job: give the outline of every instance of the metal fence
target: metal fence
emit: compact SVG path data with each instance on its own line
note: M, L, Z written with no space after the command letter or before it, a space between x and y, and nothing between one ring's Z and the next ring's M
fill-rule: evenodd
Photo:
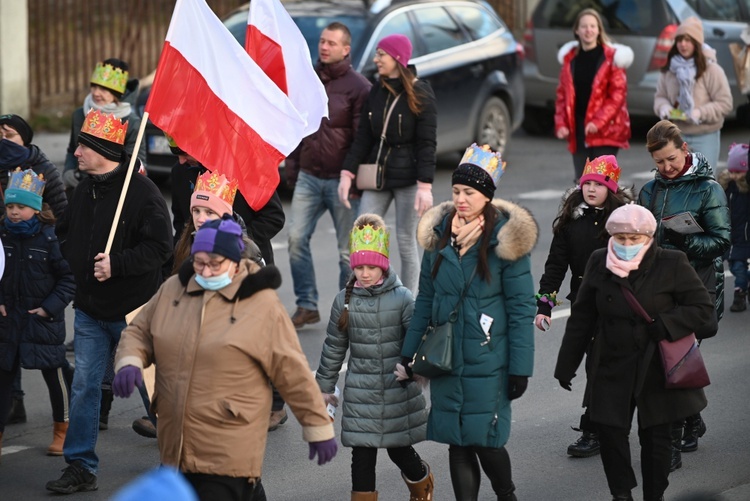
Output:
M68 110L80 106L89 89L89 80L96 63L110 57L116 57L128 62L131 76L140 78L155 70L176 0L28 0L29 12L29 40L30 92L32 115L49 109ZM245 2L241 0L207 0L216 14L222 16Z

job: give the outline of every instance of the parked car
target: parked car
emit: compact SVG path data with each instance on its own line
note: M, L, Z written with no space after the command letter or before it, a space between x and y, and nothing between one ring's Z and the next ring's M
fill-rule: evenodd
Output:
M735 109L748 101L738 90L732 57L728 47L731 42L741 42L740 35L750 19L750 0L727 0L719 1L693 0L629 0L618 2L599 0L580 2L569 0L540 0L527 24L524 36L526 56L523 66L526 105L523 127L528 133L537 134L550 132L553 127L555 93L561 66L558 60L558 51L563 44L574 39L572 28L576 15L585 7L592 7L602 15L607 32L614 41L632 47L635 56L633 64L627 69L628 87L628 109L632 117L656 118L653 109L653 101L660 70L666 63L667 55L674 42L677 26L689 16L702 18L706 43L716 49L718 61L726 73L733 91Z
M352 34L351 58L354 69L373 79L376 72L373 60L377 42L385 36L396 33L407 35L412 40L414 48L411 62L416 65L418 76L429 81L436 94L438 109L437 153L463 151L470 143L488 144L495 150L502 151L507 147L512 131L520 126L523 116L524 92L522 77L523 48L489 4L481 0L435 0L377 1L370 6L359 0L316 0L283 3L308 42L313 62L317 60L317 46L321 30L335 20L347 25ZM149 174L167 175L175 161L162 134L153 124L149 124L146 134ZM226 16L223 23L244 47L248 10L247 4ZM145 87L139 99L139 110L145 105L151 87Z

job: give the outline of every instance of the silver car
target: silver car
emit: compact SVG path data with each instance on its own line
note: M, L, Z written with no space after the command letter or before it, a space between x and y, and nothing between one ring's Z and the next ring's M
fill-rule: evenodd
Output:
M558 60L558 51L563 44L573 39L573 23L579 11L586 7L592 7L601 13L607 32L614 41L627 45L635 52L634 63L627 69L628 87L628 109L632 117L656 118L653 111L653 101L660 70L666 62L666 56L674 41L674 35L678 25L692 15L702 19L706 43L716 49L718 61L726 73L733 91L735 108L747 102L747 98L739 92L729 44L733 42L741 43L740 35L750 19L750 0L625 0L621 1L597 0L582 2L571 0L540 0L528 22L524 35L526 54L523 72L525 87L525 118L522 126L530 134L543 134L552 131L556 89L561 66Z

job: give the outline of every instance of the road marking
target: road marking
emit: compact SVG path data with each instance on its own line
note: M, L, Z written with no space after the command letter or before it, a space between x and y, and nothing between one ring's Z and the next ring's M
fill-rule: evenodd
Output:
M565 192L560 190L544 189L546 190L541 190L519 194L517 198L524 199L533 199L542 200L557 199L561 197Z
M4 446L2 449L2 453L4 456L10 454L16 453L31 448L30 446Z

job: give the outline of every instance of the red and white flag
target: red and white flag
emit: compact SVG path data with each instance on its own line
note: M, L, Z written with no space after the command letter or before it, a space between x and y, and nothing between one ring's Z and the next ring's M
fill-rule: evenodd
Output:
M327 94L311 62L310 53L306 40L289 14L278 0L253 0L250 4L245 47L248 53L271 79L285 92L301 115L307 120L306 136L318 130L322 117L328 117Z
M240 192L254 210L260 210L273 194L279 183L278 164L294 150L306 133L307 122L287 97L249 56L203 0L177 0L146 107L154 124L172 136L178 145L210 170L238 180Z

